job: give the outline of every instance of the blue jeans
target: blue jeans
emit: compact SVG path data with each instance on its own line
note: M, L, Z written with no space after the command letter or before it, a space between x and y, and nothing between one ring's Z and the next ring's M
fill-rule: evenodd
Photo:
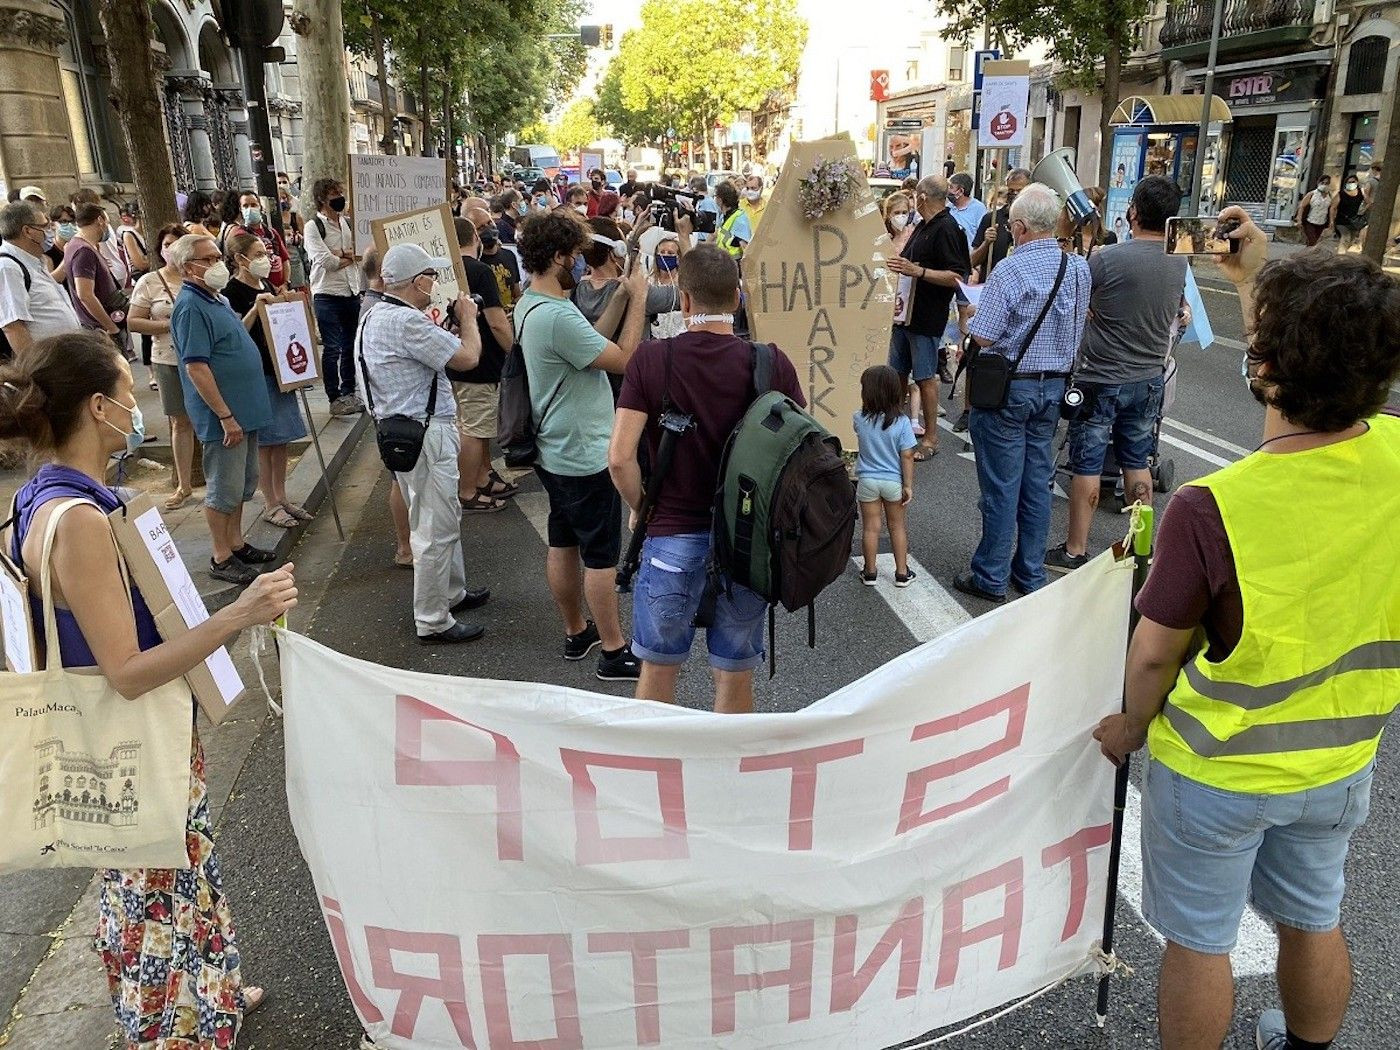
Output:
M353 345L359 314L359 297L315 294L313 298L314 311L322 342L322 377L328 399L333 402L340 397L354 394L356 389L355 367Z
M982 537L970 564L976 585L991 593L1004 594L1011 579L1029 592L1046 584L1044 564L1051 514L1051 483L1054 466L1053 442L1066 380L1062 379L1013 379L1005 408L997 411L972 409L969 428L975 452L980 493L979 508L982 518Z

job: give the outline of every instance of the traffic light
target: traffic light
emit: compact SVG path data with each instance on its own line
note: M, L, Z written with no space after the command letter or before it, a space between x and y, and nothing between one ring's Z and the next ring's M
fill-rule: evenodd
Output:
M610 50L613 45L613 26L610 24L606 24L601 27L601 47L606 50Z
M594 25L583 25L579 27L579 37L580 41L584 46L591 47L596 47L600 45L601 31L601 27Z

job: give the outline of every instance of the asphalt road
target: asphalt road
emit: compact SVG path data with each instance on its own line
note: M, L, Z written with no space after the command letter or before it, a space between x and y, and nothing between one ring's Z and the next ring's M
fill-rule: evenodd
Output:
M415 644L410 614L411 575L391 566L392 534L381 482L348 546L309 633L337 650L392 666L484 677L528 679L624 693L627 687L595 682L590 663L566 664L558 656L559 630L543 579L544 545L531 519L544 505L535 480L527 477L521 498L502 514L466 519L464 535L472 584L492 587L487 640L464 648L425 649ZM339 1050L356 1045L360 1031L338 974L310 880L291 830L286 808L281 728L272 721L256 743L224 813L219 835L227 888L233 897L247 979L268 986L275 998L249 1021L241 1045L256 1050ZM956 436L943 432L943 454L919 467L910 520L911 550L927 576L913 592L861 587L855 575L827 590L819 606L817 650L805 649L805 617L780 618L777 678L759 683L758 704L763 710L794 711L987 606L943 590L965 565L978 537L975 469ZM1356 990L1338 1048L1395 1048L1400 1027L1400 912L1393 906L1391 846L1400 830L1400 756L1392 738L1383 747L1369 824L1353 839L1345 920L1355 956ZM1181 349L1178 388L1163 433L1163 454L1174 463L1178 484L1235 460L1258 443L1262 413L1239 378L1242 333L1237 300L1224 284L1205 277L1203 295L1223 345ZM1155 1044L1155 985L1161 946L1126 898L1119 904L1119 954L1136 969L1135 977L1115 980L1107 1029L1093 1028L1093 980L1081 978L995 1024L947 1045L997 1048L1147 1047ZM1261 1009L1276 1005L1272 977L1237 958L1237 966L1256 971L1238 981L1237 1019L1228 1048L1253 1047L1252 1021ZM682 677L681 702L698 706L706 702L710 685L702 659L695 659ZM1124 521L1105 507L1096 520L1091 543L1097 551L1122 534ZM1065 502L1057 499L1051 543L1063 538ZM1256 953L1270 949L1266 935L1254 937Z

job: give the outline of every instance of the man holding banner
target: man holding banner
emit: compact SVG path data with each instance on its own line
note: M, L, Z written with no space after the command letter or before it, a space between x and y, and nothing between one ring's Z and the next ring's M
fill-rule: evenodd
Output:
M1400 594L1394 563L1400 544L1400 419L1380 413L1400 368L1400 285L1369 260L1305 253L1268 264L1266 235L1236 206L1220 217L1240 220L1240 252L1217 261L1237 285L1252 343L1245 360L1249 391L1266 407L1263 440L1254 454L1177 491L1163 520L1151 575L1136 604L1142 617L1133 637L1126 672L1126 713L1104 719L1094 735L1115 765L1146 743L1151 757L1143 785L1144 914L1168 942L1159 991L1159 1022L1165 1050L1220 1047L1228 1032L1234 1005L1230 953L1247 901L1276 924L1279 942L1278 979L1283 1009L1263 1012L1256 1031L1260 1050L1322 1050L1338 1035L1351 991L1350 957L1339 923L1349 839L1366 819L1380 733L1400 697Z

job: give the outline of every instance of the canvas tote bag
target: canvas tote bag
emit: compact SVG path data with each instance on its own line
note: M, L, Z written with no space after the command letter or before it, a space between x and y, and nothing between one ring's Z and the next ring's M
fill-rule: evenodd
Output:
M72 867L101 868L187 868L186 829L193 713L190 689L181 677L130 702L121 696L96 669L80 671L62 668L51 586L50 557L57 526L65 512L88 501L73 498L51 511L44 536L40 578L47 665L29 674L0 672L0 874L25 869ZM124 582L127 568L117 552Z

